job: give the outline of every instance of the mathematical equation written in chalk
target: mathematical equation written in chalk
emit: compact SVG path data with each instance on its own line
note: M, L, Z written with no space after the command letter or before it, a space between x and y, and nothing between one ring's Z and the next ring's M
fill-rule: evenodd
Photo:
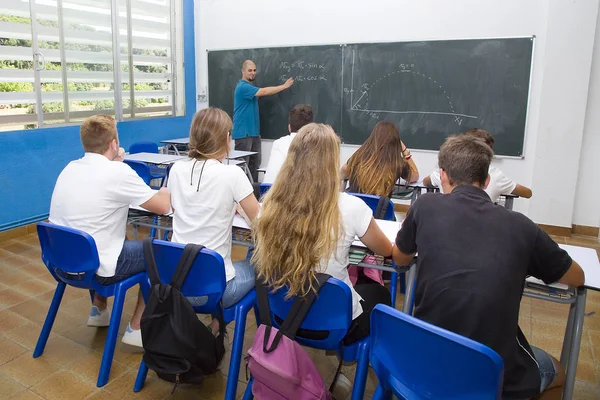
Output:
M280 63L279 68L284 73L279 76L279 81L284 82L289 78L293 78L295 82L308 82L312 81L314 82L319 81L324 82L329 81L325 75L325 64L314 62L309 62L302 60L291 62L284 61Z

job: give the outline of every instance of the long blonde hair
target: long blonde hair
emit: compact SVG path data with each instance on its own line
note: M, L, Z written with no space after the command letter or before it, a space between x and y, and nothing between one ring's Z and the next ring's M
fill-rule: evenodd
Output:
M312 284L322 259L328 260L335 253L341 229L341 218L338 206L340 187L339 163L340 139L329 125L312 123L302 127L292 141L286 159L274 183L264 198L260 217L255 220L253 230L255 249L252 259L258 274L262 278L275 290L287 285L289 289L288 296L305 295L314 288Z
M403 170L408 166L402 155L402 147L399 129L393 122L383 120L377 123L369 137L364 143L350 158L347 163L351 188L362 193L383 196L388 196L392 193L395 183Z
M189 157L197 159L211 159L221 157L227 153L229 148L229 143L228 138L232 128L232 120L226 112L218 108L211 107L203 109L196 113L191 124L189 137L190 141L189 146Z

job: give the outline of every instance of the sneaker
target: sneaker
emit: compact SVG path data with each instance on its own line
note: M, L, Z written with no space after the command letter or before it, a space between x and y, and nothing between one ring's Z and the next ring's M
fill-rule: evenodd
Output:
M141 331L140 329L136 330L135 330L131 328L131 324L128 324L128 325L124 334L122 338L122 342L125 344L142 348L143 347L142 340Z
M333 389L332 396L334 400L345 400L350 398L352 392L353 384L344 374L340 373Z
M109 326L110 320L110 312L107 308L102 311L99 310L97 306L92 306L90 313L90 315L88 319L87 326L92 327L105 327Z

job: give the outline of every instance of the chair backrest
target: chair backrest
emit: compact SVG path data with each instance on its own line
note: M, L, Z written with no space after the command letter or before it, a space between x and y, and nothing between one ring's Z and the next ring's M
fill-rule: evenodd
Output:
M268 183L260 183L260 195L262 196L271 188L272 184Z
M503 380L503 360L496 352L484 345L462 336L420 320L387 306L379 304L371 312L370 361L382 386L395 392L396 396L400 395L410 399L501 399Z
M150 169L148 165L148 164L145 163L140 161L130 160L124 160L124 162L132 168L142 179L147 185L150 185L151 177Z
M148 141L141 141L139 142L133 143L129 148L129 152L130 154L134 154L144 152L149 153L153 153L157 154L159 152L158 150L158 146L156 143Z
M340 280L330 277L320 291L300 329L323 332L326 337L322 340L307 339L297 336L296 341L303 345L320 349L332 349L341 342L347 332L352 320L352 300L350 288ZM281 289L275 292L269 292L269 301L273 326L279 327L279 323L274 319L275 314L280 320L284 320L296 297L286 299L287 289Z
M351 192L348 192L348 194L361 198L372 210L375 218L392 221L395 220L394 205L392 201L390 200L387 208L383 216L377 216L376 214L380 198L380 196L371 195Z
M203 305L198 307L194 307L197 312L202 313L210 313L216 310L226 286L225 270L223 258L219 254L212 250L204 248L198 255L181 289L182 294L187 297L194 297L207 296L207 302ZM162 283L169 283L176 268L185 246L184 244L169 242L155 239L153 242L153 252Z
M90 288L94 279L95 273L99 266L99 258L97 248L94 239L88 234L84 232L62 226L44 222L37 223L37 232L41 247L42 259L52 275L58 280L75 287Z

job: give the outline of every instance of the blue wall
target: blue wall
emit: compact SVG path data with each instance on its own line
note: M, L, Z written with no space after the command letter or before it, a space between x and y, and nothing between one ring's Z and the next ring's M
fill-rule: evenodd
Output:
M59 173L70 161L83 156L83 149L80 142L78 125L61 127L7 132L0 132L0 231L41 220L47 218L52 191ZM157 142L161 140L188 136L190 122L196 110L195 38L194 33L194 0L183 0L184 32L184 56L185 102L186 116L130 121L118 123L119 138L122 146L126 149L134 142L144 140Z

